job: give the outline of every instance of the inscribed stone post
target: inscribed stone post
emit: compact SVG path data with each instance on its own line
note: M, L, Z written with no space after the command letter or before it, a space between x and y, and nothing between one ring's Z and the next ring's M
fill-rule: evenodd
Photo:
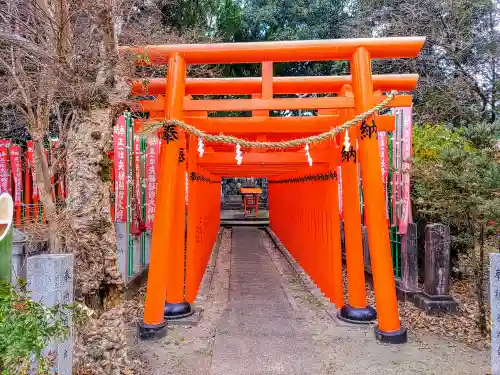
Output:
M406 291L412 293L418 291L418 270L417 225L414 223L408 223L407 231L405 235L402 235L402 250L401 254L402 268L402 274L401 287Z
M149 265L150 259L150 255L152 239L152 232L153 231L149 230L145 233L145 264L146 266Z
M30 292L30 297L36 302L38 302L49 308L57 306L69 305L73 303L73 254L46 254L29 257L27 261L27 288ZM54 366L54 372L60 375L72 375L72 335L71 328L72 322L70 314L66 314L69 331L69 337L63 341L51 343L46 350L54 354L55 358Z
M492 324L491 329L491 353L492 375L500 375L500 253L490 253L490 276L489 280L490 284L490 292L491 320Z
M141 268L142 245L141 237L142 236L133 236L133 274L135 275L140 272Z
M115 222L116 238L118 262L117 266L119 271L122 275L124 282L126 283L128 279L127 274L128 276L128 243L127 222Z
M14 228L13 236L12 257L12 285L17 287L19 279L26 280L26 269L25 265L26 257L25 247L26 241L26 237L23 232L18 230Z
M438 223L436 224L430 224L426 226L425 239L425 272L424 289L427 294L432 295L445 295L449 294L450 251L450 237L449 226Z
M439 223L427 225L425 229L425 270L424 293L415 296L415 304L429 313L440 312L455 312L457 309L457 303L449 294L450 253L450 231L448 226Z

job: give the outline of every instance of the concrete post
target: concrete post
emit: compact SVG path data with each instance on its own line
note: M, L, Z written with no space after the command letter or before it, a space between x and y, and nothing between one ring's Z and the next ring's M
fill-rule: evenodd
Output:
M496 375L500 375L500 253L490 253L490 273L489 277L490 291L491 320L492 324L491 331L491 358L492 370L491 374Z
M118 269L122 276L125 283L127 283L128 279L128 243L127 222L116 222L115 225L116 234L117 252L118 259L117 262Z
M417 306L423 309L428 313L439 312L455 312L457 309L457 303L449 294L450 253L450 235L449 226L438 223L436 224L428 224L425 229L425 270L424 293L415 297Z
M73 303L73 254L45 254L31 257L27 259L27 288L30 292L30 297L36 302L42 303L45 306L50 308L56 306L69 305ZM55 342L50 344L46 350L55 354L54 372L60 375L72 375L72 348L71 315L68 315L68 319L67 323L70 330L68 338L61 342Z
M407 231L406 235L401 236L401 251L402 273L402 277L398 293L402 294L403 299L413 300L415 294L419 292L418 281L418 262L417 229L417 225L414 223L408 223Z
M26 237L23 232L18 230L14 228L13 233L12 259L12 285L17 287L19 279L26 280L26 251L25 247L26 241Z
M141 235L137 236L133 236L133 252L134 250L133 257L133 277L141 271L141 258L142 254Z
M441 224L430 224L426 226L425 239L425 272L424 289L427 294L432 295L445 295L449 294L450 248L450 235L448 226Z
M147 230L149 231L145 232L145 264L146 266L149 265L150 259L151 242L152 238L152 232L151 230Z

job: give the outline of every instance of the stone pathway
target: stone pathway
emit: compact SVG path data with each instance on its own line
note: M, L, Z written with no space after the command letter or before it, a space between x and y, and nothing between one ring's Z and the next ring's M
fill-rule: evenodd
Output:
M218 254L209 290L202 298L204 311L200 324L195 327L174 327L161 345L148 343L141 344L142 350L149 358L151 369L150 374L242 375L301 374L375 375L399 374L439 375L456 374L489 374L489 354L487 350L481 351L431 335L419 336L410 331L408 344L401 345L383 345L374 340L373 326L351 326L332 318L320 300L314 296L281 252L276 248L267 234L258 228L238 227L232 229L232 243L227 239ZM227 237L227 229L223 238Z
M304 319L290 302L282 287L282 277L278 272L271 258L262 244L262 230L248 228L233 228L233 241L232 245L229 302L218 326L211 369L211 374L223 375L228 374L236 375L243 374L318 374L316 354L311 344L313 338L304 323Z

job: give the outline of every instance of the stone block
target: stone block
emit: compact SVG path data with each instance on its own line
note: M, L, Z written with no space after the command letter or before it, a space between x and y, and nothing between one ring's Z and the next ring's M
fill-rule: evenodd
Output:
M141 263L142 255L142 249L141 236L133 236L133 275L135 275L139 273L141 269L142 265Z
M491 329L491 353L492 375L500 375L500 253L490 253L490 271L489 275L490 291L490 302L491 320L492 324Z
M418 286L418 257L417 234L417 225L414 223L409 223L407 229L407 233L401 236L401 254L402 270L401 281L399 284L399 293L402 294L401 299L412 301L414 296L421 291Z
M27 260L27 288L30 292L30 297L35 301L41 303L45 306L50 308L56 306L69 305L73 303L73 254L45 254L29 257ZM54 372L60 375L72 375L72 347L71 316L69 313L67 322L70 329L69 337L60 342L53 342L46 348L47 352L51 352L55 355Z
M449 295L450 252L450 233L448 225L439 224L430 224L426 226L425 241L425 268L424 291L430 295Z
M440 313L455 313L458 309L458 305L452 296L448 295L430 295L424 292L424 293L415 294L413 298L415 305L430 315Z
M118 270L122 275L124 282L128 282L128 240L127 223L121 222L116 222L115 225L116 236L117 252L118 259L117 262Z
M145 259L144 261L145 265L149 265L150 259L151 250L152 238L152 234L151 230L149 230L144 234L145 236Z
M12 259L12 285L17 286L19 279L26 280L26 251L25 247L26 241L26 237L23 232L13 228L13 236Z
M449 226L437 223L427 225L425 231L425 269L424 292L415 296L415 304L429 313L444 312L453 312L457 310L457 303L449 294L450 255L450 237Z

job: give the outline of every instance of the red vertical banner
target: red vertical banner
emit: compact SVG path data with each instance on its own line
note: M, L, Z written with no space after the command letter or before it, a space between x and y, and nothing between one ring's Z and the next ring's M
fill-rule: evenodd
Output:
M387 193L388 173L389 169L388 150L387 136L386 132L379 132L377 135L379 146L379 150L381 162L381 167L384 190L386 202L386 215L388 218L388 198Z
M29 159L27 151L25 154L23 166L24 170L24 179L23 183L24 185L24 205L25 203L24 221L25 223L30 222L32 217L32 211L31 207L32 199L32 194L31 190L32 186L29 165L28 161Z
M21 147L18 145L12 145L10 149L10 160L11 170L13 178L14 183L13 190L13 197L15 209L15 222L17 227L21 226L22 217L22 213L21 209L22 203L22 177L21 154Z
M55 169L55 173L51 178L51 182L53 186L53 195L55 202L62 200L63 195L62 194L62 186L60 178L61 163L60 161ZM58 149L60 143L58 139L50 139L50 165L53 166L57 159L58 155Z
M141 178L141 140L139 135L135 135L134 140L134 185L134 191L136 199L136 204L134 207L136 217L142 220L142 201Z
M126 138L126 125L124 116L120 116L114 130L114 150L115 194L115 222L127 222L127 196L128 190L126 169L127 171Z
M394 108L392 111L396 118L395 129L393 133L391 141L392 143L392 174L391 189L392 195L391 199L392 205L392 215L391 221L392 225L397 225L398 213L397 214L398 206L397 201L401 198L398 194L399 184L399 167L398 162L399 140L400 139L399 132L399 112L398 108Z
M111 165L111 171L110 169L111 179L111 191L115 192L115 167L114 162ZM110 211L111 217L113 222L115 222L115 198L113 197L110 202ZM108 153L108 155L109 159L114 161L114 152L113 151Z
M22 190L22 180L21 157L21 147L17 145L12 145L10 148L10 159L11 171L13 178L14 183L13 196L14 204L19 206L22 202L22 198L21 196Z
M10 141L6 140L0 140L0 193L6 192L12 195L11 188L10 174L9 163L9 149Z
M34 163L34 154L33 141L29 140L28 142L27 140L28 154L28 165L31 170L32 184L32 197L36 199L38 202L39 194L36 182L36 173Z
M33 212L34 220L38 221L39 217L39 191L37 186L36 177L36 173L34 161L34 152L33 141L29 140L31 141L27 141L28 153L28 164L31 171L31 175L33 204Z
M160 142L156 136L148 137L147 145L146 168L146 215L145 222L147 229L151 230L152 229L155 212L156 194L156 189L158 169L158 164L159 148Z
M412 221L411 206L410 183L410 174L412 151L412 107L403 107L402 110L403 123L402 136L402 159L401 163L402 171L401 183L402 187L402 195L401 193L402 202L401 217L399 223L399 232L406 235L408 223Z

